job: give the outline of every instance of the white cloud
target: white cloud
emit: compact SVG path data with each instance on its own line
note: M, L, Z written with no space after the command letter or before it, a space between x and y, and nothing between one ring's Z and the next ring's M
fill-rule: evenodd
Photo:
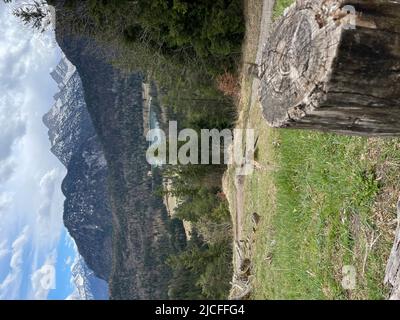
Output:
M26 125L22 116L21 111L17 106L22 104L22 99L18 95L12 97L9 90L4 97L0 97L0 125L1 129L0 134L0 161L5 161L11 156L12 148L18 140L25 134L26 130ZM4 81L3 77L0 72L0 82ZM0 60L0 64L5 63Z
M41 179L39 183L39 187L41 188L41 193L47 196L49 196L53 193L54 189L55 180L59 178L58 173L56 169L51 169L53 170L48 171Z
M0 185L9 180L11 177L15 170L15 163L13 163L11 159L7 159L9 160L0 161Z
M51 207L54 194L55 190L59 187L58 183L60 182L60 174L58 170L52 169L44 174L44 175L40 180L38 187L39 187L39 192L43 198L42 203L38 211L38 222L46 225L48 223L51 216Z
M0 133L0 183L9 179L12 172L10 166L13 146L23 137L26 131L26 121L22 113L21 107L25 101L25 93L26 89L21 83L28 73L28 67L32 60L29 54L31 47L31 41L20 41L25 38L20 36L21 31L17 28L12 28L12 20L9 18L7 10L2 9L0 16L0 26L2 30L0 37L0 123L1 130Z
M62 199L59 199L61 195L60 189L63 173L56 169L52 169L44 174L40 180L38 186L38 193L40 196L40 204L36 214L36 226L37 224L36 238L37 244L44 246L48 245L55 246L59 239L63 224L62 223L63 206Z
M20 235L14 241L11 246L12 250L12 254L9 265L10 267L10 271L6 277L0 285L0 299L14 299L18 296L18 292L21 285L22 275L23 257L25 246L28 240L29 236L29 226L25 226Z
M72 261L73 263L73 258L70 256L69 255L65 261L65 263L67 266L71 265Z
M4 257L8 256L11 252L11 250L7 247L7 243L8 244L6 240L4 240L4 241L0 243L0 262Z
M58 160L51 154L47 131L41 120L43 114L47 112L53 102L52 98L57 88L48 71L55 66L60 58L60 50L52 47L53 43L49 39L53 36L48 34L43 38L22 25L16 18L12 16L4 3L0 0L0 178L0 299L47 298L48 291L39 286L43 279L42 275L48 265L54 265L63 225L62 216L64 198L61 192L61 181L66 172Z
M13 242L12 246L12 250L13 254L10 262L10 266L12 269L16 269L20 267L22 265L23 261L22 259L24 247L28 240L28 238L29 226L25 226L25 227L22 232L17 239Z
M12 194L8 192L3 192L5 193L0 193L0 215L1 217L1 212L4 212L10 208L12 204L13 200L13 194Z
M50 34L36 35L32 30L25 26L10 13L10 8L0 0L0 39L0 144L0 184L5 182L10 179L15 170L16 163L20 159L16 158L13 150L16 146L28 132L28 127L30 124L31 113L39 111L32 108L38 108L33 96L39 96L44 93L49 89L40 86L45 78L50 79L47 72L52 65L46 65L54 59L54 55L55 50L51 48L53 44L49 39L54 35ZM52 96L55 92L51 92L47 98ZM46 72L43 77L43 69ZM34 91L32 94L32 87Z

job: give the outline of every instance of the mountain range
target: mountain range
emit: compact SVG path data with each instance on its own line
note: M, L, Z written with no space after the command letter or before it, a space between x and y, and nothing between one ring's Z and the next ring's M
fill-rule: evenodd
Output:
M66 196L64 212L64 221L84 260L97 277L108 281L110 299L168 299L168 287L173 273L167 263L168 257L182 249L185 242L185 235L182 223L170 218L160 195L154 191L163 184L159 167L153 167L146 161L146 153L149 143L144 135L148 121L143 100L143 76L140 72L126 73L113 66L101 53L104 49L95 39L66 32L65 26L56 28L56 39L66 58L76 70L72 75L70 71L65 72L65 61L60 64L54 78L62 89L53 108L43 119L49 130L49 136L52 143L52 150L68 169L68 173L63 183L63 191ZM61 13L56 25L63 23ZM58 8L59 13L63 8L63 1Z
M62 191L65 196L63 220L65 225L77 245L79 253L84 259L85 263L80 263L81 268L76 267L74 278L78 274L78 270L86 270L81 276L82 280L89 274L88 270L93 270L90 282L94 281L94 276L107 281L110 275L112 251L112 231L111 214L107 190L107 164L103 152L87 110L84 98L82 82L76 69L64 56L51 75L58 85L60 91L54 96L55 103L48 113L44 115L43 122L49 129L48 133L51 144L51 151L63 164L67 169L67 174L62 184ZM105 297L104 293L99 295Z

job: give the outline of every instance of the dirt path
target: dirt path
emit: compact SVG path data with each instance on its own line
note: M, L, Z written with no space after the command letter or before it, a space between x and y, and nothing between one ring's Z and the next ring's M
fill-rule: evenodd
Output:
M235 192L236 196L235 200L236 204L235 203L236 212L235 219L236 221L235 226L236 224L235 233L235 239L238 240L242 240L242 236L244 211L244 176L235 176Z
M275 0L264 0L263 3L261 21L260 33L259 35L257 53L255 62L258 64L261 59L262 52L264 44L265 43L269 33L270 27L272 23L272 14ZM245 180L243 176L236 176L235 179L236 196L235 201L236 212L235 215L236 222L235 235L235 240L242 240L242 232L243 220L245 215L244 208L244 201L245 197L244 192L244 182ZM258 98L258 90L260 82L258 78L253 78L252 88L250 106L253 107Z
M232 281L232 287L230 295L230 299L242 299L247 297L250 293L252 289L252 282L249 271L250 267L245 263L250 261L251 251L251 244L244 229L245 224L245 220L249 212L245 212L245 184L246 176L238 175L234 173L230 181L234 185L229 188L226 184L224 188L227 194L231 194L230 200L231 206L231 210L234 222L234 233L235 247L233 260L234 262L234 273ZM258 63L261 57L263 47L268 35L271 23L272 13L275 2L275 0L264 0L262 3L262 8L259 12L258 4L256 10L259 15L259 20L255 19L254 15L247 17L249 26L248 27L250 34L247 35L247 56L245 49L244 58L244 62ZM247 89L246 98L240 103L244 103L249 110L257 105L259 80L245 71L243 72L244 82L251 83L251 91ZM242 118L238 123L238 127L248 127L247 121ZM254 38L251 38L253 32L259 34L254 34ZM237 168L230 168L231 171ZM231 193L228 191L231 187Z

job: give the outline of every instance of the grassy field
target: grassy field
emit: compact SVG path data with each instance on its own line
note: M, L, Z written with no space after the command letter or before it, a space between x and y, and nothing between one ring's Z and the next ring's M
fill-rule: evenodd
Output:
M398 189L399 171L393 169L393 176L385 179L378 175L377 167L389 161L396 169L400 163L398 141L375 141L375 146L367 139L300 131L280 131L272 132L268 137L272 140L273 149L272 156L275 169L272 173L261 175L254 175L246 181L246 212L257 212L264 218L257 234L254 250L254 270L256 277L254 297L272 299L276 298L339 299L361 299L366 298L377 299L386 297L386 288L382 285L387 257L393 241L392 228L396 216L394 208ZM356 269L356 287L352 290L344 290L341 284L343 277L342 268L348 264ZM390 160L381 154L376 160L369 157L374 148L381 148L380 152L393 155ZM263 199L264 190L274 184L274 199Z
M257 299L384 299L387 295L387 290L383 284L386 261L393 242L396 214L396 203L400 188L400 139L360 138L300 130L270 129L262 118L259 104L252 94L252 77L243 73L241 81L241 94L237 127L255 128L259 139L255 158L260 165L254 174L246 177L244 183L244 210L240 225L242 238L251 234L253 228L250 217L252 212L257 212L261 217L252 249L252 268L254 276L252 298ZM250 61L255 57L258 30L255 22L259 16L258 1L247 0L247 35L244 47L244 61ZM233 171L231 167L227 174L227 191L234 223L236 223L235 185ZM344 266L351 266L355 271L355 288L346 290L342 285ZM277 3L274 17L281 13L288 2L282 1Z

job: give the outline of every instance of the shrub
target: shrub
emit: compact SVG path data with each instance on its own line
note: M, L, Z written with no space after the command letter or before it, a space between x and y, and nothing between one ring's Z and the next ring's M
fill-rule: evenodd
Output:
M238 80L236 76L229 72L226 72L221 75L217 76L217 88L226 96L232 97L233 98L237 98L239 94L239 84Z

